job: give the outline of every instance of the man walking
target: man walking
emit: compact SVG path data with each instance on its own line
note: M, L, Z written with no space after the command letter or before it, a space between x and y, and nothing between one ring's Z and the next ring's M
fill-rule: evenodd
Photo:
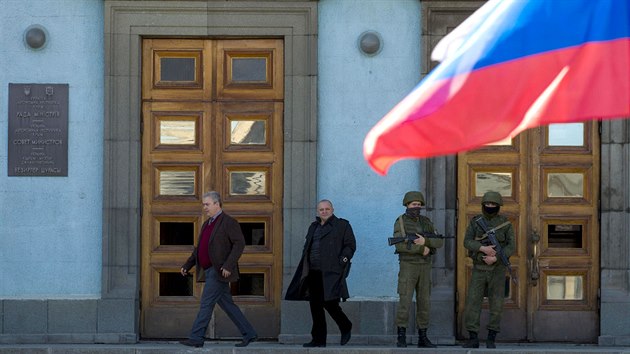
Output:
M180 271L184 277L192 267L196 266L197 281L205 283L201 299L199 310L188 339L179 342L184 345L195 347L203 347L205 333L212 315L215 304L219 305L237 327L243 336L243 341L235 345L242 348L257 339L257 333L233 300L230 292L229 283L238 280L239 276L237 263L244 249L245 241L239 223L233 218L222 211L222 204L220 194L213 191L204 194L202 198L204 212L210 217L202 226L198 244Z
M350 340L352 324L339 305L340 299L346 300L349 296L346 281L350 265L350 261L356 249L356 241L349 221L335 217L332 203L328 200L321 200L317 205L317 218L309 227L306 238L302 258L285 296L285 300L308 300L312 319L311 341L302 346L307 347L325 347L327 338L326 319L324 309L328 312L339 328L341 335L340 345L344 345Z

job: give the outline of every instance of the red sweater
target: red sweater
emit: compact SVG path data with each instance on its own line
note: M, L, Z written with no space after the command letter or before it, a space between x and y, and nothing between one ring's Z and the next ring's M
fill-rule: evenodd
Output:
M203 230L201 239L198 250L198 259L200 266L204 269L209 269L212 265L212 261L210 257L209 250L209 245L211 236L217 220L220 216L220 215L211 222L206 224Z

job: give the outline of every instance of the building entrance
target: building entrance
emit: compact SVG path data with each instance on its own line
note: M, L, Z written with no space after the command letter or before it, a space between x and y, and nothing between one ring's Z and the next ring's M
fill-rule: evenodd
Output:
M505 309L498 339L517 341L555 341L587 343L596 343L599 333L598 291L600 282L599 257L599 132L597 122L561 124L529 130L508 141L495 144L458 156L458 187L457 304L458 336L467 337L463 322L465 300L472 264L462 243L467 225L473 216L480 213L481 198L488 189L500 192L505 202L500 212L507 216L514 225L517 248L510 260L519 280L517 285L506 275ZM483 311L480 337L486 338L487 300Z
M144 39L142 55L142 165L141 312L140 334L145 338L186 338L198 309L203 284L179 274L179 270L197 243L199 230L205 218L200 203L204 192L214 190L221 193L224 211L238 220L246 240L245 250L239 262L241 276L239 281L230 285L234 299L257 330L260 337L277 338L280 328L280 307L282 270L283 128L283 106L284 102L283 41L275 39ZM206 336L210 338L241 338L239 331L217 305Z

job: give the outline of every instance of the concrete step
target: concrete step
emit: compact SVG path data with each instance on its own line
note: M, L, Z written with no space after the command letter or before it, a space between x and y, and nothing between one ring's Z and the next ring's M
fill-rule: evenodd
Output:
M178 354L182 353L251 354L332 354L336 353L353 354L436 353L465 354L471 353L478 354L494 353L535 354L545 353L578 354L594 353L630 354L630 347L605 347L594 345L581 345L556 343L550 344L523 344L497 343L497 349L487 349L482 346L478 349L466 349L459 346L441 346L435 349L420 349L413 346L406 348L399 348L384 346L353 345L349 344L345 346L331 344L324 348L304 348L300 345L292 344L288 345L275 342L255 342L244 348L234 347L235 342L218 342L206 341L204 348L192 348L186 347L174 341L170 342L142 342L134 344L0 344L0 354L110 354L114 353L127 354Z

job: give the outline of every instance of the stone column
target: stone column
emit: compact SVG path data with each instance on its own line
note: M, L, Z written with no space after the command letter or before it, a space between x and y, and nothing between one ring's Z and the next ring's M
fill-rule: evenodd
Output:
M600 257L601 261L600 305L600 330L599 345L608 345L626 346L630 345L630 281L630 138L630 121L625 119L606 121L602 122L601 149L601 237Z

